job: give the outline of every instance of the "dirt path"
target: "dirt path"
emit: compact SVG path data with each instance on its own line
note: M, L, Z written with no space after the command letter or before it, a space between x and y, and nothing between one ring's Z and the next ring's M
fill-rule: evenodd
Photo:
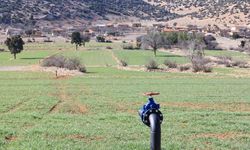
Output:
M120 64L120 60L119 59L114 53L112 50L108 50L111 54L112 58L115 60L118 65Z
M57 84L56 82L57 93L53 96L56 96L59 100L54 106L53 105L49 111L49 113L60 112L67 113L78 114L82 114L87 113L88 110L87 107L78 101L77 101L75 97L71 95L72 94L67 92L67 88L64 83L59 82Z
M0 71L21 71L26 70L27 66L0 66Z

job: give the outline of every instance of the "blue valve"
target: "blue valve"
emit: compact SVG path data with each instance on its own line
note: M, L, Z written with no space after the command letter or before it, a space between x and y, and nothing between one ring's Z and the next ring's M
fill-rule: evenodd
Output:
M148 102L144 105L143 106L139 111L139 115L141 118L142 122L148 126L150 126L149 119L150 114L154 113L158 114L159 118L160 118L160 122L164 121L163 120L163 116L159 109L160 109L160 104L158 104L156 103L151 95L149 95Z

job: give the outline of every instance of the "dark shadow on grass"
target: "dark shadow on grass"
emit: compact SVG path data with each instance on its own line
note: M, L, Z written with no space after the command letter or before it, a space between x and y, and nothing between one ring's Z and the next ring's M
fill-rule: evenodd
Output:
M184 56L174 55L158 55L155 57L182 57Z
M33 58L21 58L19 59L29 60L42 59L44 59L44 57L35 57Z

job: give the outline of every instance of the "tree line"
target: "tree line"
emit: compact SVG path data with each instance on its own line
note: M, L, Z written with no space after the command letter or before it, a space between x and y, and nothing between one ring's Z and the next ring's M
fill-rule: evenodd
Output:
M14 36L8 37L5 41L4 43L8 48L11 54L13 54L15 60L17 54L22 52L24 48L25 43L20 35L16 35ZM90 37L86 35L83 35L79 32L73 32L71 36L71 43L76 45L75 46L76 50L78 50L78 47L81 46L85 46L85 43L90 41Z
M216 38L215 38L211 35L204 36L203 34L198 33L178 32L160 32L156 31L152 30L154 31L149 31L146 35L138 37L137 36L136 43L137 47L139 48L146 49L150 48L153 50L155 57L159 48L172 48L173 46L181 49L189 47L194 43L195 43L196 48L200 47L202 49L217 49L218 43L216 42Z

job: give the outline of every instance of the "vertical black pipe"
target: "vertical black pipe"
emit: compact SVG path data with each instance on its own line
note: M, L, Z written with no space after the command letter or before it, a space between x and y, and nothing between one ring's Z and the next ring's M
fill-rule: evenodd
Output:
M151 130L151 150L161 150L161 129L160 118L158 114L154 113L152 113L149 117L150 124Z

